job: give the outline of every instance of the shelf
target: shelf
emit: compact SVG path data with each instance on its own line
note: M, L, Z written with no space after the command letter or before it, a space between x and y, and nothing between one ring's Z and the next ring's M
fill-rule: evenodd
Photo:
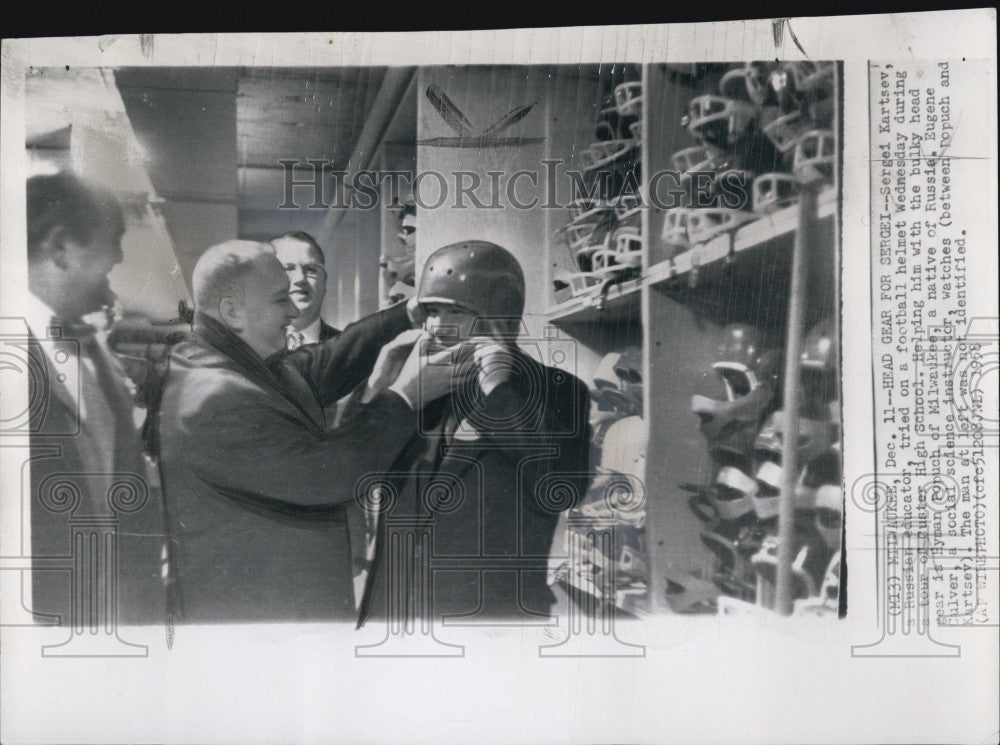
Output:
M798 205L793 205L748 223L731 234L723 234L708 242L697 246L673 258L653 265L644 275L646 282L652 286L684 277L694 268L705 266L724 259L728 256L752 249L794 232L798 223ZM829 187L818 195L818 218L823 219L834 215L837 201L836 191L833 187Z
M721 261L732 255L747 251L792 234L798 225L798 205L793 205L779 211L747 223L732 233L723 234L708 242L697 246L669 260L657 263L641 276L610 288L601 304L598 284L585 295L577 296L550 308L547 312L548 321L555 324L598 323L639 313L642 284L653 286L685 278L694 268L703 268ZM834 187L828 187L818 197L818 217L822 219L834 216L837 198Z
M616 590L614 605L617 609L638 617L651 615L648 608L648 589L636 587L625 587ZM601 603L605 602L600 589L593 583L584 581L580 578L573 576L568 571L564 576L560 577L559 582L580 592L586 593Z
M604 304L600 304L599 285L594 287L588 294L575 297L549 309L547 313L548 320L554 324L567 323L596 323L626 315L639 314L642 278L638 277L610 287L604 298Z

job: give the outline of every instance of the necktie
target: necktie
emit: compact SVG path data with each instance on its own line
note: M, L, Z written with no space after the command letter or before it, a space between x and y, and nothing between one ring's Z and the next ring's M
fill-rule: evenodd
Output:
M296 331L289 331L286 336L286 346L289 351L294 351L303 345L304 341L304 336L302 332Z
M100 346L93 326L80 322L69 322L54 317L51 326L62 326L63 338L76 340L80 346L79 372L80 378L80 416L86 439L82 455L92 473L109 473L115 470L115 451L117 440L117 420L115 408L117 398L114 387L114 373Z

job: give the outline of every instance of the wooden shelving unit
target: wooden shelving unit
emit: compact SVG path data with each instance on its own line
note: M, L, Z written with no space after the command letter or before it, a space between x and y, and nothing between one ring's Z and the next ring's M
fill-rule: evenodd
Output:
M693 268L707 269L714 263L736 258L745 252L749 252L773 241L793 234L798 224L798 205L792 205L769 215L762 216L730 233L719 236L707 243L695 246L671 259L654 264L643 274L643 282L653 286L666 282L684 280ZM837 206L837 195L835 189L829 187L821 191L816 218L821 219L834 217Z
M632 345L642 347L646 460L641 478L647 491L644 543L649 574L647 592L635 584L616 587L614 598L601 598L598 585L565 575L561 581L635 616L672 612L665 601L668 573L699 573L713 558L698 537L703 525L692 513L677 483L710 481L711 463L690 402L700 383L712 376L721 329L729 323L748 323L765 328L779 343L787 320L789 269L800 216L796 205L751 219L729 232L677 254L661 237L665 212L650 207L642 210L640 234L645 236L641 272L620 283L596 284L587 292L555 304L552 279L559 274L580 271L557 232L572 219L568 209L502 209L418 209L417 267L435 248L457 240L480 238L507 246L524 265L527 285L526 328L532 338L568 338L579 343L570 371L590 386L596 366L605 355ZM413 92L416 135L412 168L417 172L454 173L473 170L487 182L489 172L536 171L538 187L517 193L520 201L571 203L573 196L565 171L581 168L579 153L595 142L594 121L618 81L642 79L643 87L640 191L648 193L650 174L673 169L672 154L697 144L681 122L691 97L717 90L723 66L701 78L691 78L656 64L640 67L591 65L519 68L432 67L417 71ZM835 182L819 192L807 284L809 324L835 312L839 235L838 212L839 190ZM423 93L432 84L448 92L471 121L482 124L517 106L538 102L511 132L525 137L517 146L472 149L442 146L438 141L449 129ZM548 159L561 162L554 187L547 182L552 173L539 165ZM389 219L382 223L382 241L393 240Z
M589 294L575 297L548 310L548 320L556 325L572 323L598 323L628 315L638 317L643 279L642 276L611 286L605 295L600 295L600 286L595 286Z

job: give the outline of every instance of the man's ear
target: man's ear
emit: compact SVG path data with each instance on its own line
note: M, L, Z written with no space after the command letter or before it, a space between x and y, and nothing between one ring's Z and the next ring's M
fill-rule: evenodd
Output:
M68 267L68 261L66 249L67 243L72 239L65 226L57 225L50 229L46 235L39 241L38 246L44 259L51 261L59 268L65 271Z
M219 315L221 320L227 325L236 330L240 330L243 324L243 317L241 305L233 296L228 296L221 299L219 303Z

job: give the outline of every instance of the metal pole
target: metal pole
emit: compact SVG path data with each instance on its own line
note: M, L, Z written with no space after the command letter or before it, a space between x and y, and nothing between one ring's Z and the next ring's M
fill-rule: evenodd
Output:
M813 181L802 184L798 215L798 225L793 246L788 323L785 354L783 407L785 412L785 429L782 450L782 479L780 499L777 576L776 581L775 608L781 615L791 615L793 608L793 590L791 567L795 552L794 537L794 494L798 474L797 449L799 434L800 366L804 321L806 281L810 240L814 232L812 223L817 211L817 183Z

